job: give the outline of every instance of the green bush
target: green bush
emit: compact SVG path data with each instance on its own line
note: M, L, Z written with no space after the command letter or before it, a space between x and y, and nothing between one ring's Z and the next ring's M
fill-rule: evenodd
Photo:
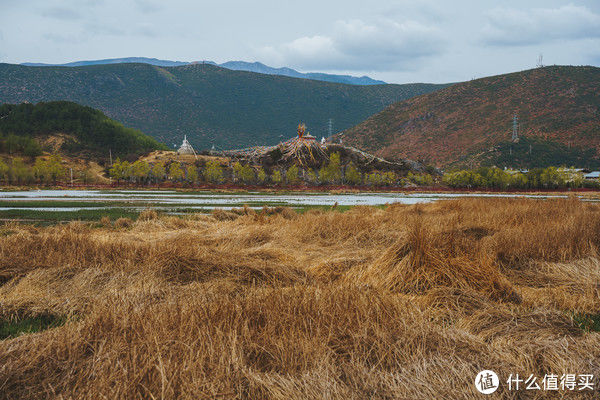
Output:
M433 179L431 175L429 174L414 174L410 172L409 172L407 176L407 179L411 182L417 185L424 186L429 186L433 184Z
M298 183L299 179L299 170L297 166L293 165L287 170L286 175L286 179L289 184L294 184Z
M178 162L172 162L169 166L168 172L168 176L170 180L175 181L179 181L183 180L184 177L184 173L180 163Z
M319 179L321 183L340 183L341 179L341 167L340 154L336 152L330 155L328 164L320 169L319 174Z
M204 177L208 182L215 183L220 183L223 181L223 177L224 173L220 163L216 160L212 160L207 162L206 166L203 172Z
M278 184L279 184L283 181L281 173L279 170L275 170L272 175L271 179L273 183Z
M361 174L351 161L347 167L346 166L345 174L344 178L346 183L353 185L357 185L362 183L362 178Z
M198 171L195 165L188 165L186 169L186 181L192 184L196 183L198 181L198 177L199 177Z

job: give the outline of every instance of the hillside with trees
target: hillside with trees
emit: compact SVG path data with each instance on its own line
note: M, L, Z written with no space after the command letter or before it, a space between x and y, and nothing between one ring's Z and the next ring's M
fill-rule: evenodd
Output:
M433 84L380 85L358 86L231 70L208 64L195 64L173 67L162 67L145 64L119 64L76 67L32 67L0 63L0 103L12 103L69 100L99 109L108 116L126 125L140 130L169 146L180 143L185 133L196 149L211 148L213 144L218 148L229 149L257 145L273 145L294 135L294 130L298 121L304 121L314 136L327 136L328 120L332 119L334 132L349 128L392 103L449 86Z
M120 123L111 119L98 110L70 102L58 101L46 103L42 102L35 105L29 103L0 105L0 152L10 155L19 155L27 157L40 156L44 150L81 158L108 159L110 151L115 157L136 158L151 151L166 147L135 129L125 127Z
M566 165L591 168L600 166L599 154L600 144L600 67L551 66L520 72L484 78L457 84L439 91L396 103L340 134L346 143L387 158L402 157L425 161L440 167L453 167L502 166L528 168ZM514 113L518 116L519 141L513 144L511 137Z

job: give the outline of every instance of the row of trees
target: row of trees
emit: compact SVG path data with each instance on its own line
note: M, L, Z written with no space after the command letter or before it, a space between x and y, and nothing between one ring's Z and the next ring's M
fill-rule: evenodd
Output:
M342 167L339 153L332 153L330 157L328 163L317 170L301 168L297 165L293 165L286 169L274 169L270 174L261 167L257 168L238 162L228 165L223 165L217 161L210 161L201 167L194 165L185 165L179 162L172 162L167 165L162 162L149 163L141 160L132 163L118 160L113 164L109 171L110 176L117 181L126 181L142 184L170 181L192 184L203 182L218 184L227 182L239 184L297 184L301 182L309 184L341 184L383 186L406 185L409 181L419 184L429 184L433 183L431 176L426 174L420 175L409 174L408 178L401 178L394 172L379 172L361 173L357 167L352 163Z
M66 170L62 163L61 157L57 155L53 155L47 159L41 157L37 157L33 166L26 164L23 159L16 157L7 163L0 160L0 180L9 184L49 183L55 183L62 180L66 177ZM82 173L76 178L82 178L82 176L89 178L89 172Z
M449 186L455 188L483 188L506 189L556 189L563 188L600 187L600 182L596 180L585 180L581 174L575 172L571 169L552 167L532 169L524 173L522 172L508 171L495 167L484 167L473 170L462 170L451 172L444 174L442 181Z

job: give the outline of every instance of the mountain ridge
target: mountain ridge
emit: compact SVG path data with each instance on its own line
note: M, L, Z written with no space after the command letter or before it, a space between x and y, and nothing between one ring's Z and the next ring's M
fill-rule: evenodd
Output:
M174 61L143 57L127 57L123 58L92 60L85 60L59 64L35 63L22 63L19 65L41 67L56 67L60 66L67 67L76 67L94 65L101 65L127 63L143 63L163 67L179 66L202 63L209 64L232 70L236 70L291 77L357 85L364 85L387 84L383 81L373 79L367 76L358 77L347 75L331 74L316 72L311 72L303 73L288 67L283 67L279 68L271 67L259 62L233 61L229 61L219 64L212 61Z

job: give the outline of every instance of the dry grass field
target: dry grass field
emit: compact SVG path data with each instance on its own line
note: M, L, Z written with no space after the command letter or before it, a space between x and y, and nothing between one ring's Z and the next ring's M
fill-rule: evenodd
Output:
M104 221L104 225L76 222L43 228L9 223L0 229L0 319L16 322L29 317L48 315L67 319L60 326L0 340L0 398L124 399L484 399L472 384L478 371L492 368L501 378L501 387L491 398L598 398L598 391L509 391L504 383L509 374L591 374L600 375L600 333L597 326L600 313L600 205L575 200L461 199L412 206L394 205L382 208L355 207L345 212L312 210L300 215L288 209L225 211L184 218L160 216L148 210L137 220Z

